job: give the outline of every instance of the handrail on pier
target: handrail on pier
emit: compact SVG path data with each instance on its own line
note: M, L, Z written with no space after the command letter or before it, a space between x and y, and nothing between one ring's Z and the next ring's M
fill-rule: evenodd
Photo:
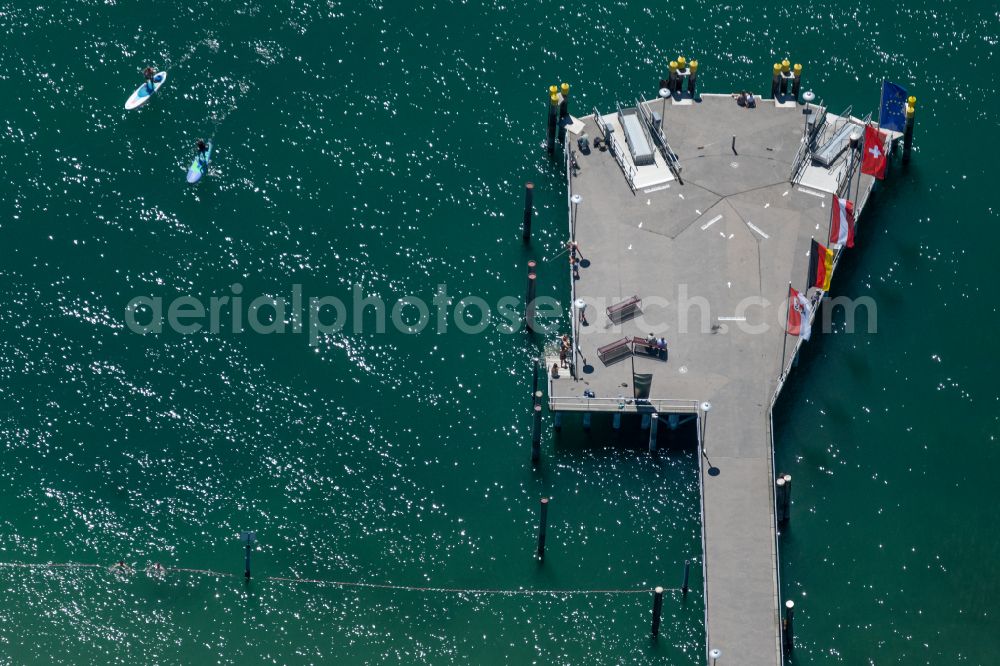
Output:
M637 107L641 116L645 120L647 129L654 143L657 147L663 157L665 162L680 185L684 185L680 174L681 170L679 159L669 145L661 127L656 123L648 107L649 103L640 92L637 102Z

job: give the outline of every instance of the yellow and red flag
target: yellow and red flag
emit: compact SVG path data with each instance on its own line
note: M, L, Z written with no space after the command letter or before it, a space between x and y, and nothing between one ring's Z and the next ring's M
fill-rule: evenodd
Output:
M820 244L813 238L810 253L809 270L807 278L807 287L815 287L825 291L829 291L833 268L833 260L834 254L832 250Z

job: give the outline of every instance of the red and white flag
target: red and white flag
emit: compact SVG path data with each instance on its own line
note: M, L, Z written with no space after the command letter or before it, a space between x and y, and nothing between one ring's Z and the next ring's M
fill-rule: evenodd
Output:
M866 125L865 130L863 157L861 168L862 173L874 176L879 179L884 179L887 161L887 157L883 149L885 142L885 135L877 130L873 125Z
M834 195L832 206L829 243L850 248L854 246L854 229L855 225L854 214L854 203L849 200L840 198Z
M811 312L811 306L807 297L792 287L789 287L788 308L786 330L788 334L800 336L804 341L808 341L810 337L811 329L809 320Z

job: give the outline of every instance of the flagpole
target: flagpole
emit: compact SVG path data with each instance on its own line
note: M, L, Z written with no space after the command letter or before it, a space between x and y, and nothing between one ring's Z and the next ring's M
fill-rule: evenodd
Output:
M788 321L789 309L791 306L791 296L792 284L790 280L788 283L788 289L786 293L786 321L784 327L781 361L780 365L779 380L784 378L785 372L785 357L788 333Z
M632 372L632 377L631 382L633 390L633 399L636 400L638 399L637 390L635 384L635 382L634 353L630 357Z
M832 244L831 236L832 232L832 222L833 216L835 212L835 202L831 199L831 205L830 218L828 222L828 226L827 239L828 244ZM838 198L836 194L832 194L834 200Z
M886 80L884 78L881 88L879 110L879 116L878 121L880 129L881 127L881 112L883 107L885 87Z
M863 164L863 160L865 141L865 136L863 136L861 142L862 159L859 162L857 177L857 183L856 192L854 200L857 204L860 193L860 185L862 177L862 173L861 168ZM867 123L865 127L867 128Z
M814 249L814 243L815 239L811 236L809 256L809 260L807 263L807 280L804 293L808 295L810 286L811 286L815 278L815 274L812 274L813 264L817 259L813 257Z

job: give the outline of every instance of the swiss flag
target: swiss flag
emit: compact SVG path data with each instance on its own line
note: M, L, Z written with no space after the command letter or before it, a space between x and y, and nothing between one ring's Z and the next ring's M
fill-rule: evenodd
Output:
M863 157L861 169L862 173L874 176L879 179L884 179L887 161L887 157L883 150L885 142L885 136L871 125L866 125L865 130Z

